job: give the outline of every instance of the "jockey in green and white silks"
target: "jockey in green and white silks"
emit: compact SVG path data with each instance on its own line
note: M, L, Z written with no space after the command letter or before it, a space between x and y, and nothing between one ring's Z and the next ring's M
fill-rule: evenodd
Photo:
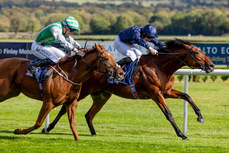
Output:
M61 50L50 45L57 42L63 47L68 50L74 51L76 52L81 48L80 44L75 41L70 35L71 33L72 35L75 30L80 30L78 22L74 17L68 17L63 21L65 22L57 22L50 25L41 30L36 37L35 41L33 43L31 48L32 54L39 58L40 59L51 59L54 63L58 63L60 59L64 57L66 54Z

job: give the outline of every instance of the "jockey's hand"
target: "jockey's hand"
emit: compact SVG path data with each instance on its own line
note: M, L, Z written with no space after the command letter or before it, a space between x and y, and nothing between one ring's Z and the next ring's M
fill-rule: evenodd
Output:
M86 53L85 52L80 50L79 52L78 50L78 55L83 57Z
M74 51L77 55L79 51L77 48L76 48L75 48L71 51Z
M154 49L151 47L149 47L148 50L152 55L158 55L158 51Z
M85 54L86 53L81 50L77 50L79 49L75 48L72 50L78 55L83 57Z

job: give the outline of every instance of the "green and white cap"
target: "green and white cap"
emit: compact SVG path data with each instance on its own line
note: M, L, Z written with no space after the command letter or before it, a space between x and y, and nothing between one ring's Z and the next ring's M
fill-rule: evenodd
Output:
M73 17L72 16L68 16L68 18L67 16L63 22L63 24L65 27L69 27L71 29L80 30L78 21Z

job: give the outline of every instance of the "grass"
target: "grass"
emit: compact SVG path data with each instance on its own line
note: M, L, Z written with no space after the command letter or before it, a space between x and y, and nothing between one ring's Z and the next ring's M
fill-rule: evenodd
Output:
M47 135L41 134L41 128L26 135L14 135L12 132L17 128L27 128L33 125L37 118L42 103L38 101L28 98L23 95L8 100L0 104L0 152L4 153L11 152L69 152L67 153L76 152L91 152L95 153L108 152L161 152L187 152L216 153L220 152L224 153L229 152L229 102L229 82L218 81L217 83L196 83L190 82L189 87L189 94L201 110L206 124L199 124L196 120L196 116L190 106L188 106L188 131L186 135L190 140L184 141L177 137L171 125L166 119L156 104L150 100L131 100L118 97L113 95L109 101L97 115L94 120L94 124L97 135L91 136L84 118L84 114L88 111L92 103L91 98L88 97L80 102L76 112L76 120L77 128L80 138L79 142L75 142L68 123L67 116L63 116L55 128ZM183 119L183 100L179 100L167 99L168 105L178 126L182 131ZM58 107L50 113L50 122L54 119L60 108ZM183 90L183 83L176 82L175 89Z

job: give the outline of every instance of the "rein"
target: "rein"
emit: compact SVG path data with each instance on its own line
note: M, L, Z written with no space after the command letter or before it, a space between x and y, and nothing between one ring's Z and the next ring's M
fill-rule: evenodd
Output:
M56 73L62 77L67 81L75 85L79 85L80 87L81 83L77 83L70 80L69 80L67 74L60 67L58 62L58 65L57 65L61 72L64 73L62 74L58 71L52 65L51 67ZM63 74L65 74L63 75Z
M106 72L110 73L112 72L108 69L111 67L114 67L115 65L108 66L101 57L102 54L108 50L106 50L100 53L97 53L98 56L100 60L99 68L96 69L96 68L90 65L85 61L83 57L81 57L81 58L84 63L85 64L93 70L100 73L108 73ZM101 64L102 62L106 68L106 71L104 72L99 71Z
M98 69L100 68L102 62L104 64L106 68L106 72L101 72L92 66L87 63L84 59L85 58L81 57L82 61L89 67L93 70L94 70L100 73L105 73L110 72L108 73L112 72L108 69L111 67L113 67L113 64L112 66L108 66L103 60L101 57L101 56L105 51L106 53L106 50L101 53L97 53L98 56L100 60L99 68ZM59 63L57 64L59 65L57 65L60 70L63 74L62 74L58 71L52 66L51 67L58 75L64 78L64 79L72 84L76 85L80 85L83 83L78 83L74 82L69 79L67 74L60 68ZM74 67L76 66L77 62L76 57L75 60Z
M189 54L187 53L171 53L173 52L169 53L166 53L158 52L158 54L163 55L172 55L185 54Z
M202 64L198 62L194 56L193 56L191 51L193 47L189 48L191 49L186 49L187 52L181 53L175 53L171 52L168 48L168 52L170 53L166 53L158 52L158 54L165 55L172 55L185 65L191 68L192 69L194 69L194 67L190 66L188 63L176 56L177 55L185 54L189 54L193 60L195 60L202 68Z

